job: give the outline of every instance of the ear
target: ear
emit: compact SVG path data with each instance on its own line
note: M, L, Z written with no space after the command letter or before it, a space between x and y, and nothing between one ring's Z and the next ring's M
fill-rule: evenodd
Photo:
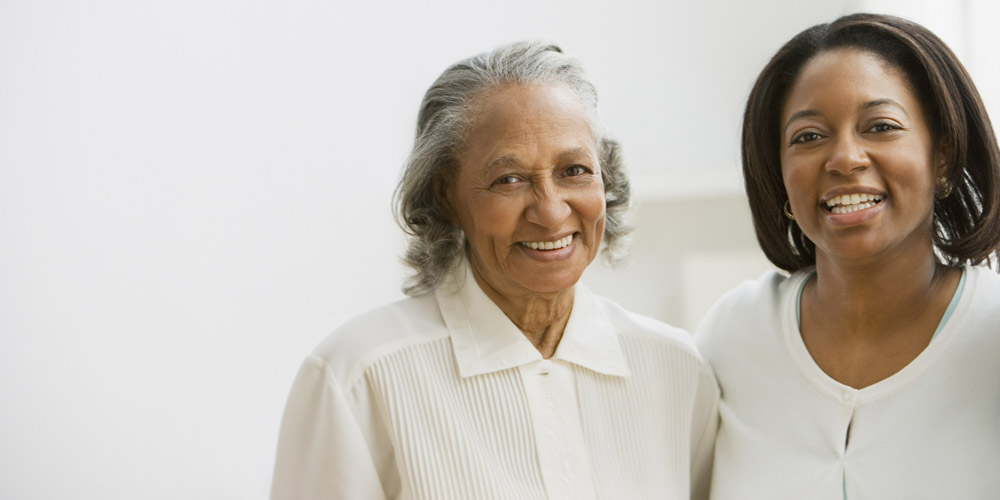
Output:
M444 172L439 172L432 178L432 185L434 197L444 213L448 221L455 225L459 224L454 207L454 201L453 194L454 188L451 176Z
M950 141L943 141L943 139L936 149L934 157L935 177L942 177L947 175L951 167L954 149Z

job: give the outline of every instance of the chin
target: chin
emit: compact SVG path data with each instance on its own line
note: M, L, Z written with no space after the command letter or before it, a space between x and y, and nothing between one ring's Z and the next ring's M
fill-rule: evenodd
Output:
M558 293L573 288L583 274L575 272L570 275L560 275L548 277L544 276L534 275L522 282L522 286L537 293Z

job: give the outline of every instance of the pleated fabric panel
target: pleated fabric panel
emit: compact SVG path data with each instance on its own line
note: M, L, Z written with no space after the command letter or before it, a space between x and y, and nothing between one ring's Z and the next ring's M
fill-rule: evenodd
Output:
M402 498L427 500L450 499L462 500L477 499L544 499L544 491L537 461L529 411L520 377L515 368L461 379L454 362L450 337L430 342L410 346L379 359L365 371L366 381L376 395L381 410L392 427L391 432L400 474Z
M690 480L690 447L691 409L696 393L698 371L697 360L688 352L662 342L622 335L620 340L632 374L628 377L609 376L577 366L577 380L584 434L587 438L599 498L660 499L687 499Z

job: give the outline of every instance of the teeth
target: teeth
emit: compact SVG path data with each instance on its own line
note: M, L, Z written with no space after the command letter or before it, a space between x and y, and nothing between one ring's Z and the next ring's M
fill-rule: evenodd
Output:
M835 214L845 214L872 207L884 198L882 195L878 195L863 193L856 193L852 194L839 195L832 198L825 203L828 208Z
M556 241L544 242L518 242L522 245L535 250L553 250L563 248L569 245L573 239L573 234L569 235Z
M830 211L836 214L842 214L849 213L868 208L875 206L875 203L869 202L864 203L838 206L833 207Z

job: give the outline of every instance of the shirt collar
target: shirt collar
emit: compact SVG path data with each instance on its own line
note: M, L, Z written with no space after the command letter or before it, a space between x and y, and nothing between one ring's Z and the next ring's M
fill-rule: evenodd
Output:
M492 300L481 290L472 273L470 266L466 263L456 268L435 292L440 309L450 334L459 372L463 378L516 367L542 359L541 354ZM607 375L628 376L629 370L620 346L616 330L593 294L582 283L576 283L574 293L574 302L570 317L553 359L560 359Z

